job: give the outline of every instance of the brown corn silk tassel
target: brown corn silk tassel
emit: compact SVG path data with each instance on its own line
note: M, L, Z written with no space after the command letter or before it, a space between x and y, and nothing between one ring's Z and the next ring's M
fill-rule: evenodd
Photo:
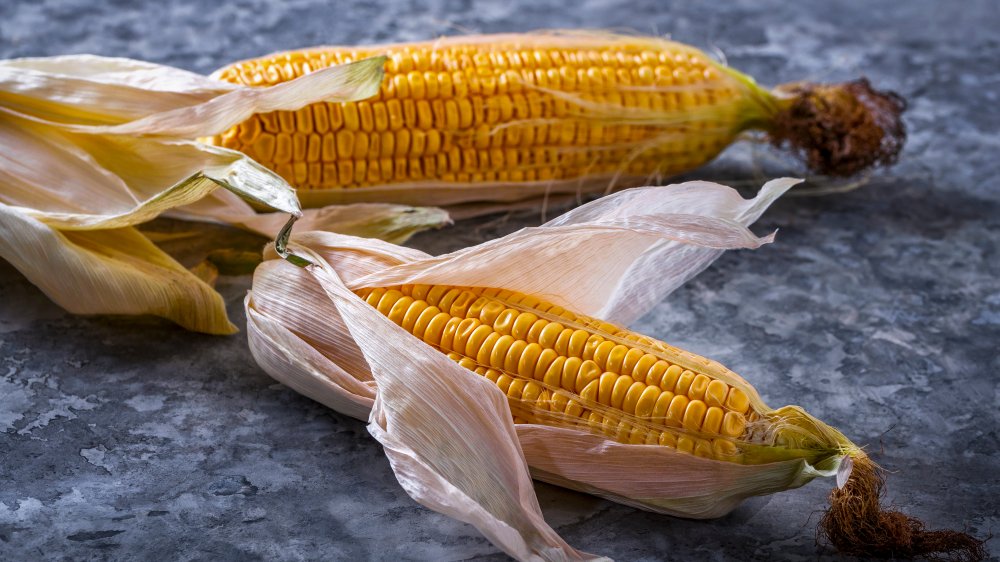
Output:
M771 142L776 146L787 146L799 153L810 169L830 175L847 176L877 165L888 166L895 162L906 138L905 126L899 117L906 107L905 100L894 92L881 92L873 89L867 79L832 85L805 83L784 85L776 89L776 94L786 96L783 110L775 115L768 131Z
M923 557L934 560L976 561L986 559L985 542L966 533L950 530L926 530L923 522L894 509L882 507L885 481L884 471L859 450L853 461L853 471L843 487L834 489L830 495L830 506L821 520L818 531L820 538L827 541L843 554L889 558L906 558Z
M896 93L875 91L865 80L829 85L798 83L767 90L748 76L715 61L699 49L657 38L590 32L566 32L453 37L418 43L354 47L322 47L281 53L229 65L214 74L219 79L250 86L274 85L327 66L384 54L386 74L379 94L367 101L339 104L316 104L298 111L259 114L209 141L245 152L298 186L306 205L326 191L339 201L375 199L412 203L447 205L483 200L511 201L544 193L594 192L646 183L688 171L707 163L745 132L762 131L772 143L798 153L815 173L845 177L874 166L893 164L907 136L900 116L906 105Z

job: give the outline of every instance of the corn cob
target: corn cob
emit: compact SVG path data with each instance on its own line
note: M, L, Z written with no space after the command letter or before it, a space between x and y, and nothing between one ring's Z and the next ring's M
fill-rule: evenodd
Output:
M795 412L783 408L766 419L753 406L762 403L733 384L750 389L736 374L719 364L652 339L509 290L439 285L406 285L394 287L362 289L355 292L385 316L464 367L490 380L508 396L515 423L536 423L579 428L630 444L658 444L701 457L751 464L769 462L786 453L815 461L841 453L842 436L833 431L824 446L794 429Z
M791 85L769 91L755 84L751 78L716 62L693 47L654 38L585 33L569 35L537 34L460 37L433 42L356 48L330 47L282 53L230 65L213 75L219 79L251 86L273 85L328 66L384 54L386 74L379 94L369 100L349 103L320 103L292 112L282 111L256 115L210 141L245 152L307 193L311 191L422 185L525 185L587 179L602 190L612 183L637 183L690 170L709 161L746 130L766 130L774 143L792 145L818 173L848 175L875 164L891 163L906 136L898 116L904 107L897 95L874 92L864 80L837 86Z

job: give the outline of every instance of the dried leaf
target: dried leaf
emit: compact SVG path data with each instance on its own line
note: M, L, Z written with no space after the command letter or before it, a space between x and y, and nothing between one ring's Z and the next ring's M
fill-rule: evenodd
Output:
M210 286L179 264L132 227L87 231L58 231L11 207L0 204L0 254L59 305L70 312L78 314L152 314L169 319L187 329L214 334L231 334L237 328L227 320L224 301Z
M0 182L1 228L9 232L31 225L17 240L7 240L0 253L65 309L83 313L151 313L167 317L190 329L219 333L232 332L221 298L205 284L177 264L131 228L168 211L195 204L207 197L229 202L225 205L200 207L189 215L258 230L271 237L277 233L278 214L259 215L246 201L298 216L302 213L294 190L280 177L239 152L199 143L194 138L220 133L256 113L297 108L318 101L352 101L374 95L381 83L383 59L376 58L324 69L272 88L241 88L174 68L131 60L83 55L0 61L0 145L11 148L0 152ZM444 223L442 212L393 207L372 208L366 205L353 210L311 211L312 225L401 240L420 229ZM220 187L226 188L224 199L213 193Z
M219 270L214 263L206 259L197 264L189 269L190 272L209 286L214 288L219 275Z

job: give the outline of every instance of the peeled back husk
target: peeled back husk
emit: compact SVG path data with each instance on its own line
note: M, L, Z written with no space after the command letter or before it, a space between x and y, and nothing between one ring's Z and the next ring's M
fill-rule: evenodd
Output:
M195 138L220 132L259 112L291 110L319 100L351 101L374 94L382 77L381 58L323 70L273 88L239 87L178 69L129 59L79 55L0 61L0 193L0 257L10 262L61 307L79 314L157 314L195 331L225 334L236 330L227 318L222 298L207 284L153 244L135 226L165 213L189 219L228 223L272 237L288 215L303 215L293 189L281 178L239 152L198 143ZM449 218L441 211L389 205L358 205L347 208L308 210L300 222L312 229L330 229L400 241L417 230L444 224ZM247 201L279 212L258 214Z

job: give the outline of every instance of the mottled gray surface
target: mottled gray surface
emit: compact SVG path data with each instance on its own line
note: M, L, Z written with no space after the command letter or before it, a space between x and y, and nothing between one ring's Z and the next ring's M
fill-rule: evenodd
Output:
M311 44L421 39L458 29L486 32L546 27L624 27L664 34L725 53L730 63L768 84L804 78L843 79L865 72L877 85L897 89L912 101L907 120L913 135L899 166L876 176L865 188L832 198L787 198L766 215L756 231L781 228L777 243L756 252L731 253L638 322L635 328L724 362L753 382L772 405L798 403L844 431L891 471L889 499L934 526L966 527L980 536L1000 531L998 412L1000 357L1000 219L999 164L1000 15L995 2L857 2L750 0L728 3L587 0L579 3L517 0L479 4L458 0L351 4L314 1L149 2L73 0L0 1L0 58L86 52L143 58L204 72L235 59ZM254 365L242 336L215 338L190 334L155 319L69 317L6 264L0 265L0 559L175 560L425 559L502 558L474 529L418 506L397 485L381 449L358 421L339 416L273 382ZM622 559L826 559L831 553L814 544L814 524L832 482L816 481L804 488L749 502L723 520L698 522L653 515L545 485L537 486L547 518L573 546ZM436 253L459 248L538 221L526 215L465 223L417 238L413 245ZM748 161L739 150L725 163L713 165L692 176L725 180L750 178ZM220 288L239 324L249 277L223 277ZM261 240L220 231L219 237L255 247ZM184 259L196 261L202 247L186 249Z

